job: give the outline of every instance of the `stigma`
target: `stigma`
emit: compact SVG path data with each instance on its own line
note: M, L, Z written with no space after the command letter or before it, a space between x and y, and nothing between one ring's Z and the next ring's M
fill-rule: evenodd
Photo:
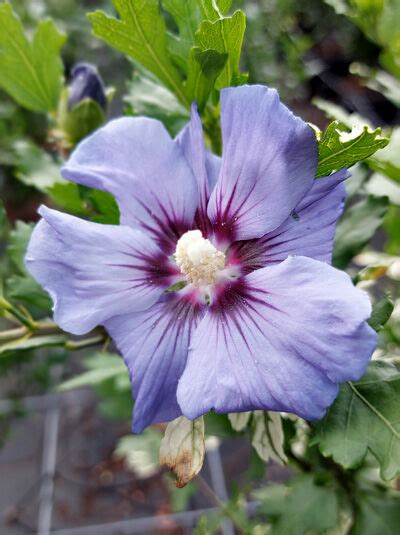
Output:
M206 286L215 283L218 277L218 273L225 268L225 254L217 249L209 240L204 238L200 230L191 230L183 234L177 243L175 255L175 260L182 274L184 274L188 282L197 287Z

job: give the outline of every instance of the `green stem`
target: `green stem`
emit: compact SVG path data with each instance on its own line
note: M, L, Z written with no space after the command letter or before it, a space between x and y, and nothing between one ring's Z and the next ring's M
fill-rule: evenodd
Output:
M0 332L0 343L4 343L20 339L27 336L32 336L61 333L59 334L65 334L63 330L55 323L47 320L41 321L36 321L29 317L28 313L25 314L1 296L0 301L0 306L19 321L22 325L18 327ZM78 350L93 345L104 343L107 339L107 335L104 331L86 339L76 341L74 340L67 340L64 342L60 342L60 345L69 350Z
M6 342L14 340L22 337L29 333L29 330L24 326L13 329L11 329L0 332L0 342Z
M23 325L24 325L31 331L35 330L35 322L29 317L22 312L3 297L0 297L0 307L7 311L7 312L13 316Z
M72 350L72 351L77 350L79 350L89 346L101 344L105 340L105 336L106 335L102 334L93 337L78 341L70 340L66 341L64 345L65 349Z

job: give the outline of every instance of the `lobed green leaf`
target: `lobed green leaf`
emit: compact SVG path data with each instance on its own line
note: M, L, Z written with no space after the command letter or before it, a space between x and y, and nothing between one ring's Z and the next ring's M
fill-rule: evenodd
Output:
M226 63L221 73L218 77L215 85L218 90L241 81L241 77L239 69L239 64L246 23L246 18L243 12L238 10L230 17L225 17L219 18L213 21L206 20L201 23L200 28L196 35L196 44L201 50L205 51L211 49L228 56Z
M400 496L387 493L368 492L359 496L357 507L357 511L351 533L353 535L393 535L398 532L400 524Z
M382 136L380 127L374 130L365 125L363 128L355 127L349 132L337 121L333 121L327 128L319 142L319 151L318 166L316 176L319 177L328 175L335 171L346 167L350 167L356 163L371 156L378 150L386 146L389 142L388 138Z
M195 34L200 25L201 19L201 12L198 4L198 0L186 0L182 2L182 0L162 0L163 7L171 14L179 30L179 35L168 32L168 49L175 63L187 73L187 64L190 51L195 42Z
M400 472L400 406L398 402L400 394L400 371L394 365L383 362L373 361L370 365L366 374L360 381L346 383L341 386L339 396L329 410L324 419L317 423L315 438L323 455L332 456L335 461L347 469L356 467L361 464L368 450L374 455L379 463L382 478L389 481Z
M339 516L338 498L333 488L316 484L312 475L307 474L296 477L290 481L290 485L274 485L265 487L255 492L255 496L261 503L259 510L268 517L271 522L271 535L304 535L311 532L316 533L322 533L329 529L333 528L338 524Z
M165 23L160 13L159 0L113 0L114 5L120 15L120 19L113 18L100 11L96 11L88 15L94 35L102 39L110 45L140 63L151 72L178 97L180 101L186 105L189 104L183 90L181 77L170 59L167 48L167 37Z

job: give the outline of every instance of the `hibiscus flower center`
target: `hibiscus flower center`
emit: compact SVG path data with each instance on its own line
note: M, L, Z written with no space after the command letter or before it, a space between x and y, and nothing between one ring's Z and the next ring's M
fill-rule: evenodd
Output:
M217 249L209 240L204 238L200 230L193 230L185 232L178 241L175 254L175 260L182 273L186 276L187 281L198 287L216 282L218 272L225 268L225 254Z

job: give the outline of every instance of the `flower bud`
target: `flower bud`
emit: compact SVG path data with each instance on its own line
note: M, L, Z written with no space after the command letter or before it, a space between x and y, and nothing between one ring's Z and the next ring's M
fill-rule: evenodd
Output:
M104 83L96 67L89 63L82 62L75 64L71 71L71 80L69 88L68 108L71 109L85 99L88 98L98 103L103 110L106 110L107 104Z

